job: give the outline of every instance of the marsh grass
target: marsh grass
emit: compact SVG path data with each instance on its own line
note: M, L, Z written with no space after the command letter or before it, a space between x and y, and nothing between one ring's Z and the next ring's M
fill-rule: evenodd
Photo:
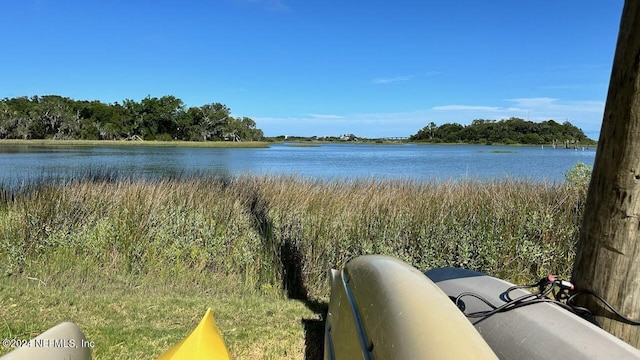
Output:
M323 183L311 180L293 179L261 179L260 185L271 223L273 242L294 252L301 261L301 276L307 289L313 297L321 297L327 294L326 268L341 266L355 256L373 253L393 255L421 269L445 266L463 267L488 273L516 282L535 281L549 272L568 276L572 264L579 216L578 199L561 184L549 184L510 180L487 182L468 181L441 183L417 183L409 181L358 181L338 183Z
M302 353L317 353L323 344L304 343L303 325L322 316L316 305L327 301L328 289L327 270L340 267L355 256L374 253L393 255L423 270L444 266L466 267L518 283L533 282L551 272L566 277L570 275L586 186L579 178L571 183L542 183L518 180L427 182L380 180L325 181L289 176L247 176L224 178L204 175L141 180L123 177L106 172L56 181L41 181L0 190L0 268L3 276L0 286L0 334L6 337L31 335L67 318L78 322L101 348L94 351L103 358L151 358L189 332L209 305L215 308L216 318L236 358L300 358Z

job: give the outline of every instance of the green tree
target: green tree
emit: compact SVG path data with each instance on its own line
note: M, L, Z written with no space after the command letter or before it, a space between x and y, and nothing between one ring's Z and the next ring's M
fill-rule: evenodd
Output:
M114 140L120 139L123 134L121 127L122 121L121 116L122 108L119 104L111 105L96 101L84 102L82 105L81 115L83 119L83 132L81 137L85 139Z
M431 125L425 126L409 139L416 141L435 141L477 143L503 143L540 144L556 142L561 143L568 141L573 144L579 142L594 142L586 137L580 129L568 122L561 124L551 120L540 123L536 123L513 117L499 121L483 119L474 119L470 125L464 126L457 124L445 124L435 128Z
M13 115L13 113L7 104L3 100L0 104L0 139L5 139L10 137L15 131L17 124L16 118Z
M139 102L126 98L122 103L106 104L99 101L77 101L55 95L30 97L6 98L0 101L0 138L20 138L24 139L39 138L66 139L131 139L139 137L145 139L208 141L218 141L223 139L225 135L230 133L242 140L263 140L263 134L252 119L247 117L237 119L231 118L230 110L225 104L213 103L186 109L181 99L168 95L159 98L148 96Z
M421 129L415 134L410 136L409 139L413 141L424 141L432 139L429 135L429 130L427 126L426 126Z
M461 124L455 123L451 124L447 123L449 124L444 124L439 127L435 132L435 138L439 139L445 142L452 143L459 142L461 139L461 131L465 128Z
M263 140L263 134L262 130L256 128L256 124L254 120L248 117L241 117L240 121L244 130L244 135L243 140L252 141L256 141Z
M540 144L544 144L544 142L543 138L539 135L535 133L528 133L523 136L521 141L520 142L524 144L535 144L533 145Z
M128 139L138 136L144 138L146 131L144 127L144 113L141 104L133 100L129 99L125 99L122 105L124 110L123 115L121 126L122 130Z
M140 117L144 138L152 140L161 134L174 134L178 126L178 120L184 111L184 105L181 100L173 96L164 96L160 98L147 96L140 102L140 106L136 109L137 113Z
M31 114L33 109L37 106L36 97L30 99L26 97L10 98L4 98L3 103L7 106L8 112L4 115L12 117L9 119L4 119L9 123L13 124L6 129L12 128L14 130L6 135L9 138L14 138L27 139L31 138L31 129L34 125L34 121L30 114Z
M568 121L566 121L562 124L563 128L563 132L562 132L566 140L579 142L583 141L587 138L581 129L578 128L572 124Z
M201 115L198 124L203 141L212 140L222 140L224 131L228 124L230 119L230 110L227 106L220 103L213 103L211 104L207 104L200 107Z

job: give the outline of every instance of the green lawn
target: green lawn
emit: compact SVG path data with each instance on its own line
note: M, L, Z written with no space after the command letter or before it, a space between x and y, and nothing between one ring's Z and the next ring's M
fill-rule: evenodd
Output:
M94 276L89 280L70 276L54 279L46 283L24 277L4 277L0 279L0 338L5 339L28 339L63 321L73 321L82 328L87 338L94 343L93 359L153 359L178 342L193 330L209 307L213 308L216 321L233 356L237 359L288 359L319 358L322 351L322 321L320 315L307 308L303 302L288 299L275 293L251 293L239 291L229 279L204 285L153 284L154 280L138 283L125 279L110 279L105 276ZM11 349L0 348L0 355Z

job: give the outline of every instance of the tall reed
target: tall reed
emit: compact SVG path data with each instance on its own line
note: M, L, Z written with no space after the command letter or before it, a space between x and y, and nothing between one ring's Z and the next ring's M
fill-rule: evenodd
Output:
M224 178L204 176L138 180L106 176L40 183L20 189L0 189L0 265L5 275L22 274L48 280L66 274L122 275L185 282L196 282L211 278L240 278L245 287L256 289L284 287L292 297L322 298L328 295L327 271L342 266L354 256L373 253L393 255L423 270L443 266L459 266L484 272L519 283L532 281L548 273L570 274L585 191L562 183L543 183L518 180L429 182L425 183L406 180L356 180L326 181L286 176L247 176Z
M485 183L472 181L437 183L418 183L410 181L358 181L338 183L319 183L309 179L264 179L260 185L271 223L273 242L293 253L287 260L301 259L299 268L290 268L296 264L284 263L283 273L299 271L306 291L313 296L321 296L327 293L326 273L328 268L341 266L353 256L376 253L395 256L421 269L446 266L463 267L481 271L517 282L532 281L550 272L568 275L572 265L579 213L574 211L577 200L563 185L510 180Z
M3 263L5 273L35 272L44 277L54 277L55 273L87 267L101 273L120 273L184 279L197 279L199 275L218 276L229 274L241 274L249 281L254 281L252 272L256 263L252 257L259 246L259 238L241 201L224 195L224 182L213 179L206 181L184 179L135 181L123 179L114 181L78 181L73 183L38 186L15 195L13 200L5 203L0 212L1 257L8 260Z

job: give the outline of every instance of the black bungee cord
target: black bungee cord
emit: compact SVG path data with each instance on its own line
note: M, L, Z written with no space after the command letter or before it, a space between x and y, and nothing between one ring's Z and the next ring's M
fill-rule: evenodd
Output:
M618 317L620 321L627 324L636 326L640 326L640 321L631 319L627 317L622 314L614 307L604 299L600 295L596 294L589 290L581 290L575 292L569 296L566 300L567 306L574 307L587 312L591 315L591 313L586 308L580 307L575 305L575 298L582 295L588 295L592 296L602 303L605 307Z
M502 306L496 306L481 296L472 292L463 292L453 299L457 307L469 318L479 318L478 323L495 314L538 303L550 303L555 304L573 313L600 327L595 318L589 310L575 304L575 300L578 296L587 295L593 296L620 319L620 321L631 325L640 326L640 321L630 319L622 314L600 296L588 290L580 290L576 291L572 283L560 279L553 275L549 275L538 282L534 284L526 285L518 285L510 287L501 295L506 301ZM492 310L470 313L465 313L465 307L461 299L465 297L472 297L478 299L488 306ZM538 291L520 296L514 299L509 294L516 289L530 289L538 287Z

